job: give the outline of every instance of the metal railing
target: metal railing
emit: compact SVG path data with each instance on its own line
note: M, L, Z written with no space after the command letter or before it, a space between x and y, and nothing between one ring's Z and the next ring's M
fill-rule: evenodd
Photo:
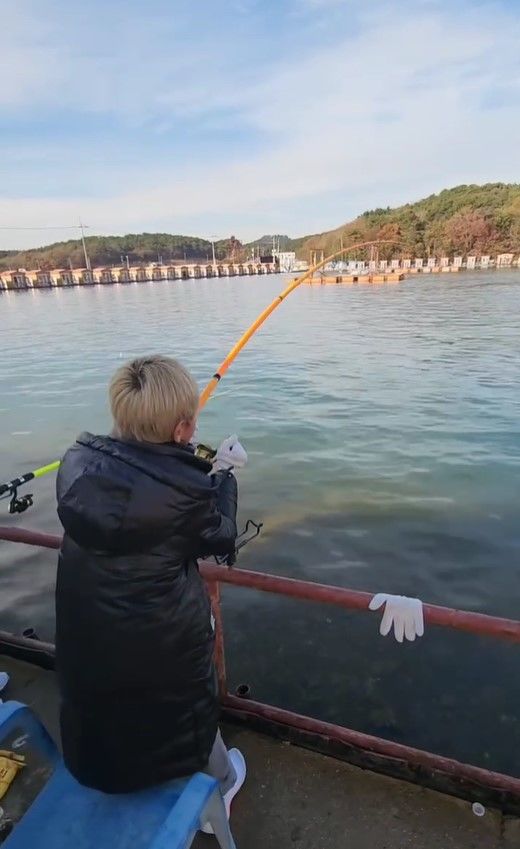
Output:
M215 662L217 667L220 699L226 713L234 719L284 738L350 761L361 766L417 782L473 800L481 799L516 814L520 814L520 778L505 775L323 721L241 697L228 692L225 658L224 634L220 590L223 583L301 600L335 605L350 610L366 612L373 594L236 568L231 569L204 561L199 564L201 573L208 585L216 622ZM500 639L515 643L520 643L520 621L433 605L423 604L424 618L427 624ZM59 550L62 537L18 528L0 528L0 540Z

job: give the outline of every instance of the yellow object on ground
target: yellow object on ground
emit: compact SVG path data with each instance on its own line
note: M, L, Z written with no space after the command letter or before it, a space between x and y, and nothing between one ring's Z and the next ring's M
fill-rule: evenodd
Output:
M0 800L4 797L19 771L25 766L25 757L6 750L0 750Z

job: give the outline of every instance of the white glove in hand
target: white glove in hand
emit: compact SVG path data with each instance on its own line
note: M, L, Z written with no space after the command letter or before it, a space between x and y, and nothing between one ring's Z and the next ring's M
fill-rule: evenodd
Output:
M247 453L239 441L237 435L233 434L222 442L216 453L212 471L214 472L236 468L241 468L246 465L248 458Z
M375 611L386 605L380 627L380 633L384 636L388 635L393 625L395 639L402 644L404 636L408 641L414 641L417 636L423 636L424 628L423 605L419 599L402 596L379 593L374 596L369 604L369 609Z

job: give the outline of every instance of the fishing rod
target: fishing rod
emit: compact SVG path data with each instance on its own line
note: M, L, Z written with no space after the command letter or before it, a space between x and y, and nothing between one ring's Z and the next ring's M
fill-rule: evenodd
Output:
M267 319L294 290L312 277L315 272L345 252L374 245L385 244L398 244L393 240L384 239L361 242L341 248L318 262L300 277L294 278L291 282L260 314L240 338L227 355L203 391L200 397L199 412L203 408L215 390L222 378L238 355L250 339Z
M399 244L394 240L384 239L360 242L341 248L316 263L301 276L293 279L289 285L263 310L231 349L214 374L202 392L199 401L199 412L201 411L236 358L251 338L267 319L280 305L285 299L303 283L310 279L316 271L343 254L350 251L376 245L389 244ZM33 495L28 495L18 498L17 491L19 487L34 479L57 470L60 465L60 461L55 461L47 465L0 485L0 499L11 497L9 508L9 513L22 513L33 504Z
M10 514L21 513L33 505L33 498L32 494L28 494L19 498L17 492L18 488L34 479L44 476L46 474L57 470L60 465L60 461L55 461L3 484L0 484L0 500L7 498L11 498L9 509Z

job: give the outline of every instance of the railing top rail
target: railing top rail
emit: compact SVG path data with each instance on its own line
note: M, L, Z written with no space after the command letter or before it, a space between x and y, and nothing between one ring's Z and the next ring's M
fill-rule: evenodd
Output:
M224 583L281 595L298 599L333 604L349 610L367 611L372 594L348 589L236 568L231 569L204 561L200 565L201 573L208 583ZM435 605L423 604L425 622L429 624L463 631L483 636L490 636L520 643L520 621L507 619L469 611L463 611ZM8 541L59 550L61 543L60 536L20 528L0 527L0 540Z
M370 602L374 594L370 593L268 574L239 569L230 569L203 561L200 565L201 573L207 582L215 581L282 595L298 599L332 604L348 609L368 612ZM446 627L479 635L493 636L515 642L520 642L520 621L507 619L474 612L460 610L424 603L423 608L425 622L431 625Z

